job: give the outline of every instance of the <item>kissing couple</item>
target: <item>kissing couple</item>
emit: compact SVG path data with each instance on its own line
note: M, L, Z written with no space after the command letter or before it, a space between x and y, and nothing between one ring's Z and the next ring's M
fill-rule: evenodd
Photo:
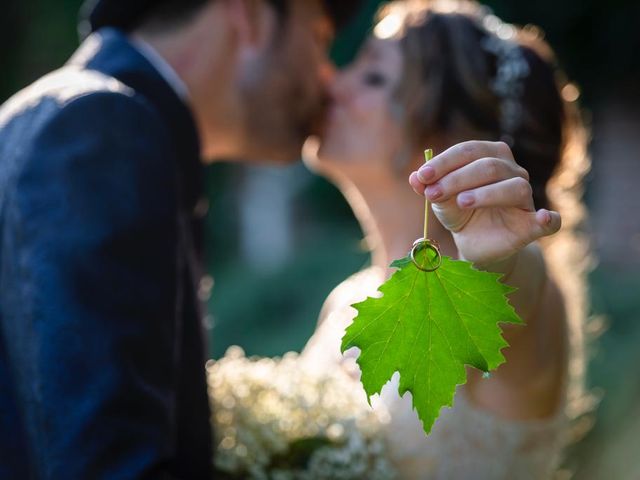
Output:
M505 329L507 364L486 380L471 372L469 382L456 395L457 409L427 441L407 442L422 430L404 399L390 399L395 448L406 478L544 478L556 468L582 377L580 309L566 294L581 281L559 268L562 246L546 237L560 231L563 191L554 180L562 173L579 183L582 163L568 158L583 137L574 107L564 99L550 48L536 32L505 24L474 2L391 1L355 62L337 73L326 54L333 37L358 9L357 0L98 0L85 5L87 37L67 64L11 97L0 110L0 322L0 478L214 479L209 405L204 369L206 351L197 292L202 275L203 165L218 160L293 162L303 150L306 163L341 188L372 242L373 266L340 285L328 299L303 357L323 359L327 368L339 368L345 360L337 347L352 300L372 293L389 274L389 261L403 255L419 233L425 194L438 221L431 232L445 254L473 262L476 268L501 273L518 291L509 299L528 326ZM504 450L491 458L478 444L478 425L457 420L465 416L485 425L483 440ZM438 153L426 166L420 159L426 145ZM573 221L556 238L570 241Z

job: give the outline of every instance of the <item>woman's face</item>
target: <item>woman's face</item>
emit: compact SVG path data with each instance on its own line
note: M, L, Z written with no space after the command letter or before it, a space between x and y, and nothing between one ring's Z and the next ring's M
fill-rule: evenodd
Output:
M378 167L387 168L399 150L402 143L402 122L400 109L393 97L399 83L403 68L403 61L400 47L397 41L371 38L362 49L354 62L348 67L336 75L331 87L332 104L329 110L326 127L322 137L317 157L311 161L312 167L320 173L330 174L332 169L369 169Z

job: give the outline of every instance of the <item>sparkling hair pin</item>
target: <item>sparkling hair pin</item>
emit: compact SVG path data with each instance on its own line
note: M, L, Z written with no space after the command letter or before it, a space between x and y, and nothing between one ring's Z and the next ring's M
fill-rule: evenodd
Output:
M517 29L512 25L504 22L488 11L482 20L482 25L489 34L482 42L483 49L495 56L497 60L495 77L491 82L490 86L493 92L501 99L500 110L500 119L501 139L512 147L514 143L514 136L523 119L523 108L520 100L524 90L524 81L530 72L530 68L519 45L515 40Z

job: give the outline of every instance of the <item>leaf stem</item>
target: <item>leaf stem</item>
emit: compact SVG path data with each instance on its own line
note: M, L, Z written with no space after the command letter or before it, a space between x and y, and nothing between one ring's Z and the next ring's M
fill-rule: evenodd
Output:
M424 227L423 238L426 240L428 237L428 230L429 208L429 201L425 193L425 204L424 223ZM424 153L425 157L425 163L429 162L433 157L433 149L426 149Z

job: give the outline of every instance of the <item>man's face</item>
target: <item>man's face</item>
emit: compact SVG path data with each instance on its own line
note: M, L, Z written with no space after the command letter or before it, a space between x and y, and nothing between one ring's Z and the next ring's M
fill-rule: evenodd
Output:
M327 51L333 36L333 28L319 0L290 0L286 18L281 19L265 51L254 60L250 68L243 71L242 90L245 115L244 125L247 156L252 159L285 162L296 161L300 156L301 147L308 135L318 130L328 98L327 89L334 69L327 56Z

